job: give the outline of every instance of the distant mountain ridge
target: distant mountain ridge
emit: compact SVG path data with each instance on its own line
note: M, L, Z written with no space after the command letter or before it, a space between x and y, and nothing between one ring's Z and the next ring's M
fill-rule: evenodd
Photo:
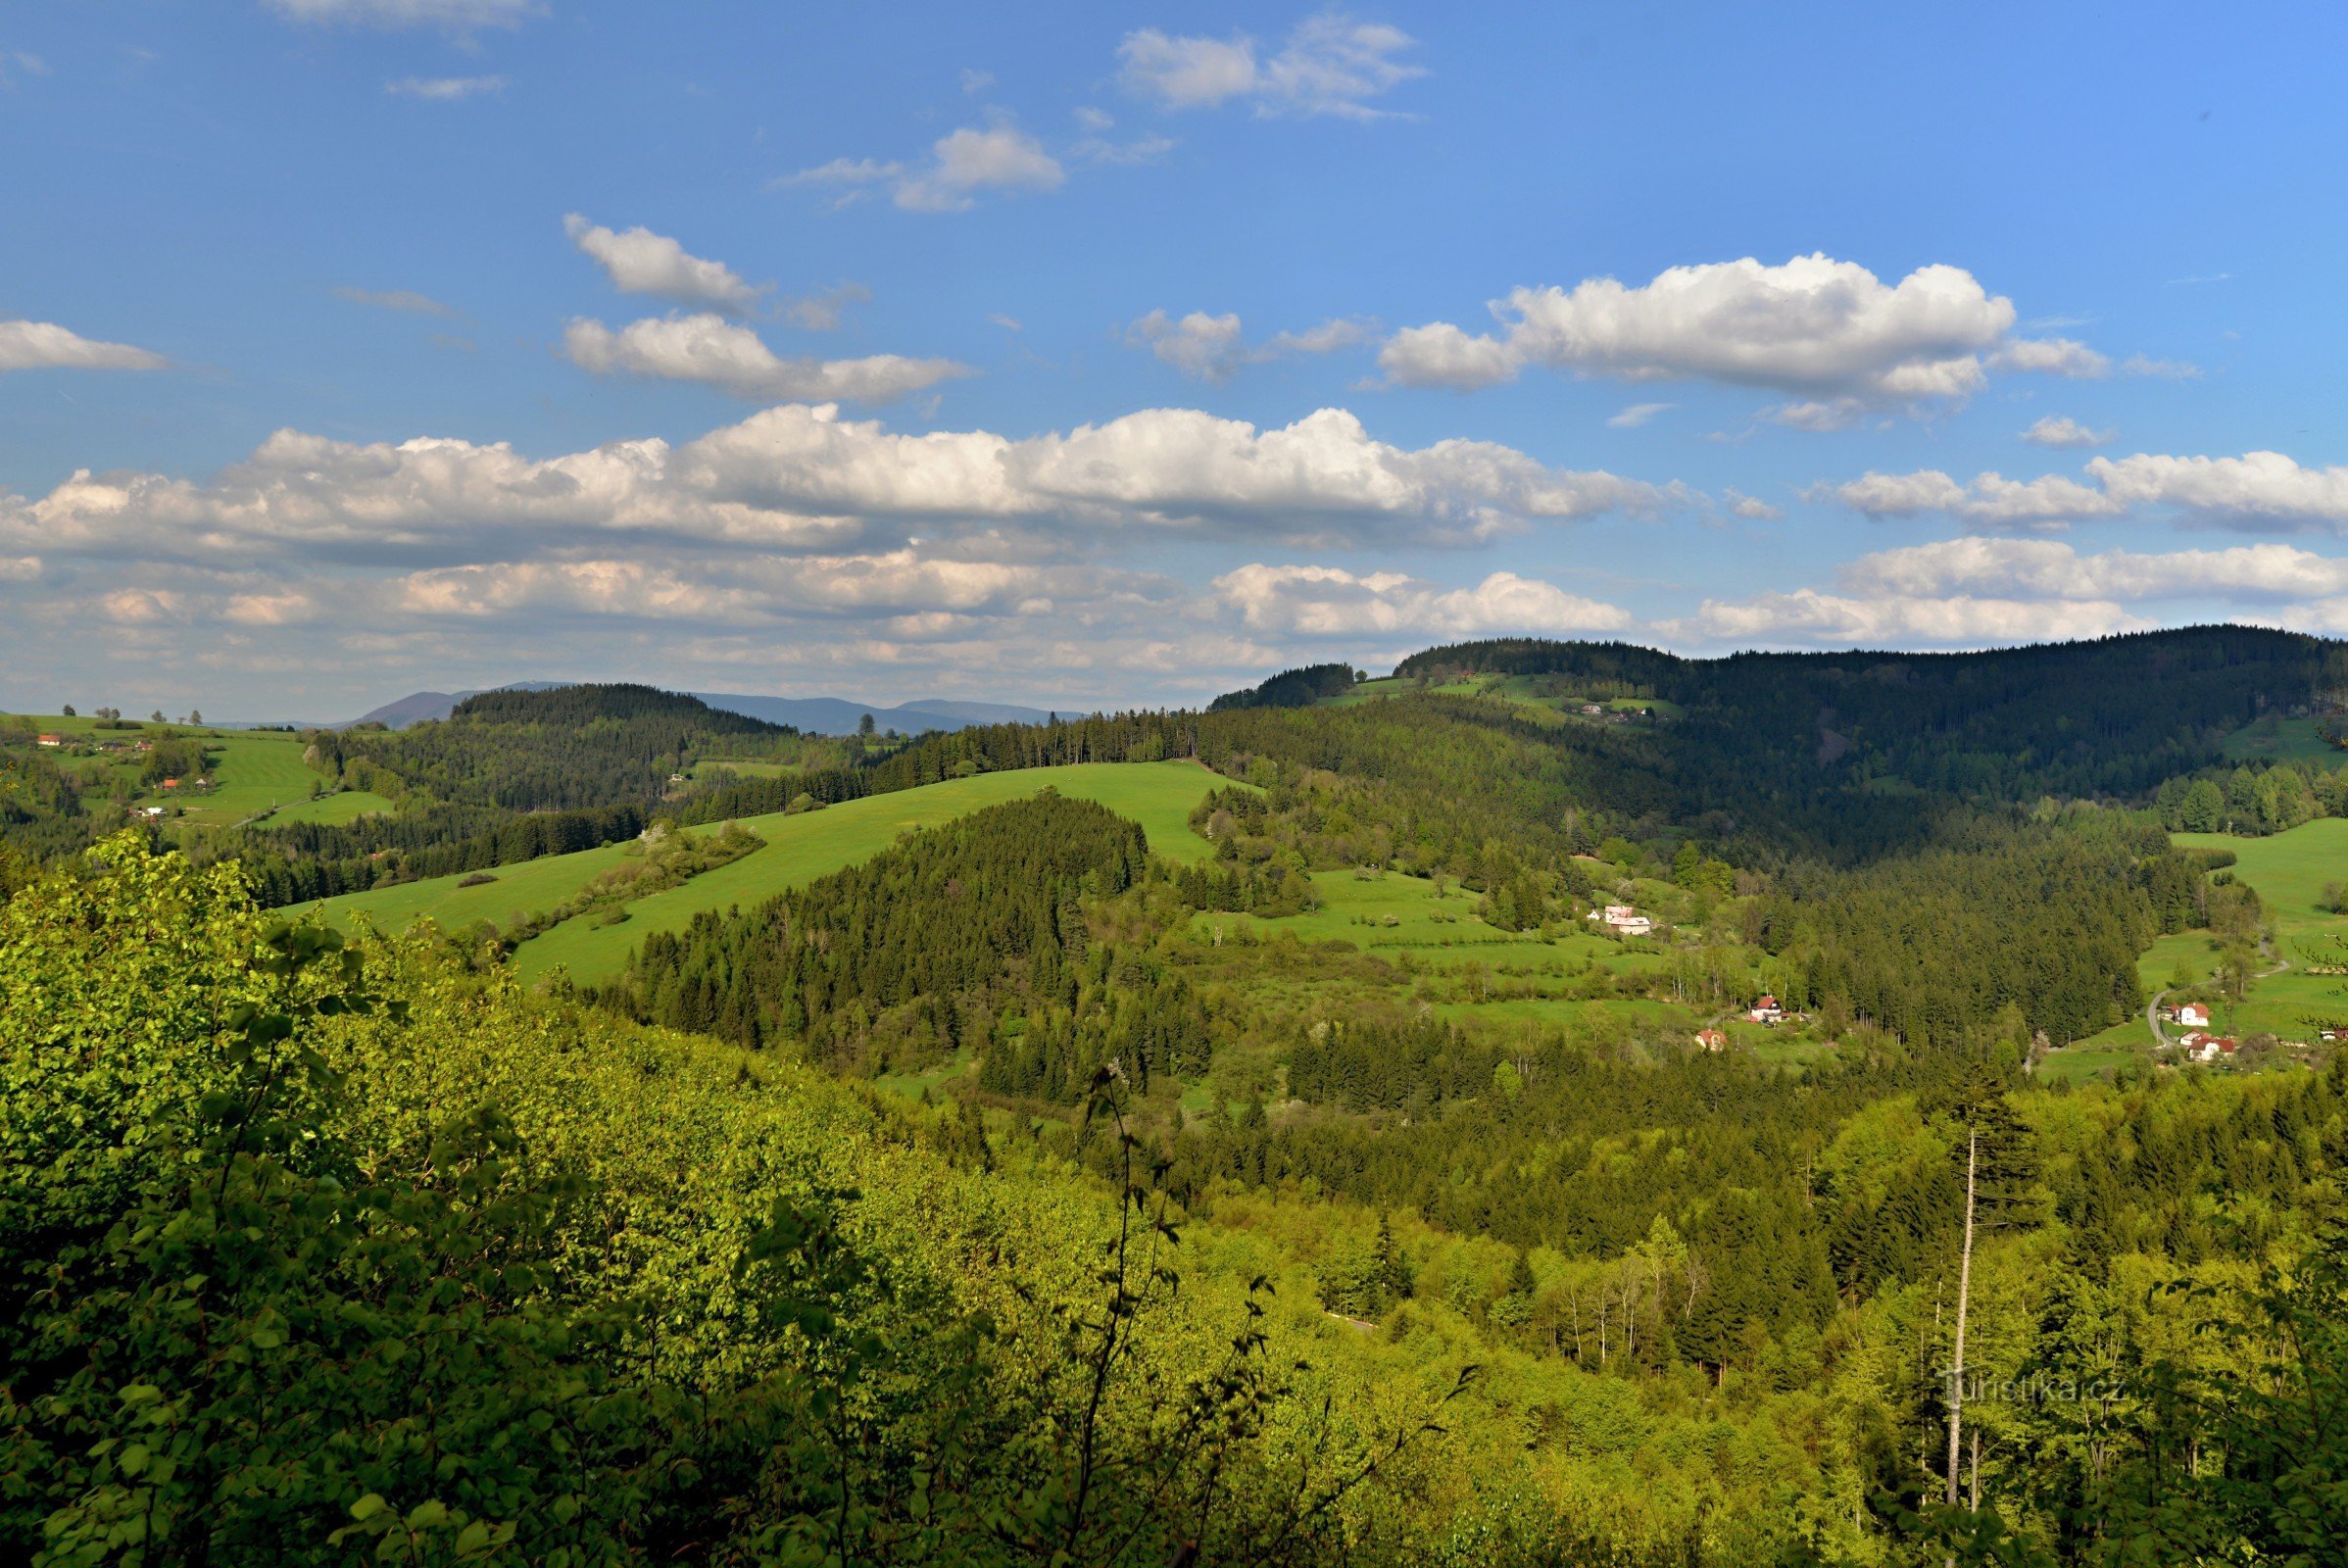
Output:
M847 734L856 732L863 715L870 714L877 728L912 734L931 729L952 730L992 723L1041 723L1051 716L1051 710L1002 703L926 699L895 706L857 703L836 698L790 698L748 694L687 693L715 709L793 727L809 734ZM429 720L445 720L458 704L487 689L469 689L453 692L419 691L368 710L353 723L379 722L395 729ZM516 682L495 690L550 690L570 683L550 681Z

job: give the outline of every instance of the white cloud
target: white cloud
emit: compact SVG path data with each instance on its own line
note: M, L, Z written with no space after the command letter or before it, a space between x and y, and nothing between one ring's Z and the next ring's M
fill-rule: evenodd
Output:
M602 266L618 292L661 297L689 306L703 306L738 316L754 308L765 289L752 286L723 263L693 257L674 239L638 226L620 233L593 223L576 213L564 217L563 229L578 249Z
M961 89L965 94L976 94L984 92L995 84L996 78L992 72L973 68L964 68L959 78Z
M0 48L0 87L15 86L14 76L19 73L33 76L46 76L51 70L43 58L27 52Z
M2199 368L2188 363L2163 360L2136 354L2124 362L2120 368L2124 374L2180 380L2198 378L2201 373Z
M164 357L136 347L83 338L62 325L25 319L0 319L0 372L50 368L128 369L140 370L162 368L170 364Z
M1988 294L1969 271L1943 265L1927 266L1888 286L1864 267L1816 254L1772 267L1753 259L1670 269L1645 285L1629 286L1610 278L1588 279L1572 288L1520 288L1491 306L1501 326L1498 335L1476 335L1441 322L1396 333L1382 350L1380 364L1394 384L1470 389L1511 379L1527 365L1639 382L1696 378L1781 390L1820 400L1862 399L1884 405L1966 398L1984 384L1982 358L2003 345L2016 319L2010 300Z
M931 212L958 212L973 206L976 193L984 191L1051 191L1065 181L1064 168L1031 136L1008 124L1000 123L985 128L961 127L936 141L929 164L902 174L892 195L899 208Z
M1658 623L1656 629L1669 640L1748 645L1825 644L1892 647L1926 644L1970 647L2098 637L2152 625L2109 601L2018 600L1965 597L1935 598L1830 594L1804 587L1791 592L1764 594L1745 601L1705 600L1692 616Z
M598 319L576 318L565 327L563 351L581 368L597 373L624 372L647 377L695 382L743 398L778 401L802 400L886 402L972 372L954 361L881 355L850 360L786 359L776 356L753 330L711 314L636 320L615 331Z
M1791 392L1798 400L1765 411L1770 421L1806 430L1844 429L1875 410L1963 402L1984 387L1989 368L2082 378L2109 374L2109 359L2076 340L2014 338L2015 307L1959 267L1929 265L1888 285L1862 266L1815 254L1771 267L1755 259L1675 268L1639 286L1596 277L1568 288L1519 288L1490 305L1498 329L1483 334L1443 321L1398 330L1381 350L1380 365L1391 384L1470 391L1514 380L1528 367L1634 382L1700 379Z
M1506 571L1493 571L1474 587L1447 590L1395 572L1358 574L1333 566L1250 564L1220 575L1211 583L1215 598L1252 631L1308 636L1416 633L1441 636L1614 631L1631 625L1631 617L1619 608L1565 593L1552 584Z
M848 307L870 302L872 295L870 287L851 280L811 295L789 298L778 303L783 317L794 324L811 330L836 330L839 326Z
M1899 474L1870 472L1853 481L1814 487L1809 498L1837 501L1877 519L1937 513L1984 529L2053 527L2078 519L2119 517L2151 509L2170 509L2183 521L2238 528L2348 530L2348 466L2310 468L2277 452L2253 452L2237 458L2150 455L2092 459L2084 466L2089 483L2055 474L2018 481L1987 471L1963 484L1938 469Z
M932 557L910 547L873 554L656 562L622 559L480 564L413 572L396 580L390 590L401 609L419 614L483 618L541 609L585 615L745 624L807 616L867 619L889 615L898 635L971 628L974 617L1029 617L1092 606L1111 596L1162 598L1162 586L1147 578L1085 567Z
M1777 406L1764 410L1760 416L1770 422L1809 432L1831 432L1849 428L1859 422L1869 413L1869 405L1859 397L1844 397L1835 399L1806 401Z
M1255 40L1242 33L1223 40L1201 36L1172 36L1152 27L1129 33L1119 46L1120 79L1130 93L1174 110L1219 107L1234 100L1249 103L1258 116L1330 115L1359 120L1385 118L1387 114L1366 102L1426 72L1394 58L1415 44L1410 36L1387 24L1361 23L1331 9L1298 24L1279 53L1261 59Z
M289 21L318 24L342 24L389 29L430 26L461 36L484 27L514 27L546 12L539 0L264 0L269 7Z
M2031 598L2134 600L2209 596L2294 599L2348 594L2348 562L2276 543L2146 554L2120 550L2084 555L2061 541L1971 537L1873 553L1848 564L1839 574L1844 589L1863 594L1929 595L1959 593Z
M1723 499L1728 511L1734 515L1742 519L1758 521L1781 521L1785 515L1784 509L1765 501L1745 494L1732 487L1724 490Z
M839 158L774 181L777 186L827 185L846 187L841 204L860 198L865 187L888 186L895 204L906 210L944 213L969 210L983 192L1053 191L1065 181L1065 168L1041 143L1004 120L982 127L960 127L936 140L926 161L913 167L897 161Z
M347 302L371 308L453 318L460 314L454 308L416 291L402 289L375 291L341 285L332 291L336 297Z
M1609 511L1653 512L1688 500L1684 492L1593 472L1552 469L1505 446L1455 440L1408 450L1371 439L1351 414L1329 409L1276 430L1182 410L1148 410L1100 425L1016 440L982 430L901 434L818 405L776 406L675 448L660 440L626 441L545 460L449 438L364 445L283 430L207 482L158 473L78 471L39 500L0 498L0 550L80 558L212 562L379 561L449 564L596 553L594 541L618 536L696 542L710 547L811 553L918 528L974 555L1023 555L1088 547L1107 528L1298 540L1457 542Z
M775 181L776 185L816 184L858 185L888 180L901 175L905 167L899 162L840 157L822 165L804 170Z
M2034 340L2015 339L1996 352L1989 361L1994 368L2050 374L2073 379L2097 379L2108 375L2112 368L2109 358L2079 342L2065 337Z
M2038 445L2053 448L2089 448L2107 444L2117 435L2115 430L2094 430L2067 416L2050 416L2041 417L2021 434L2021 439Z
M1808 498L1837 501L1875 519L1903 518L1929 513L1942 514L1977 526L1991 528L2056 528L2077 519L2116 516L2126 511L2125 505L2107 492L2061 475L2047 475L2025 482L1986 471L1964 485L1938 469L1901 474L1871 471L1856 480L1813 489Z
M501 74L457 77L408 77L387 81L383 90L389 95L414 97L430 101L459 101L475 96L501 94L508 82Z
M1014 333L1022 331L1024 326L1018 319L1001 312L988 314L987 319L993 324Z
M2255 452L2236 458L2138 455L2121 459L2096 458L2086 467L2118 505L2129 507L2168 506L2210 521L2238 526L2324 527L2338 529L2348 525L2348 466L2304 467L2282 453Z
M1645 425L1657 415L1672 409L1675 405L1663 402L1631 404L1604 421L1610 428L1636 428Z
M1180 144L1176 139L1162 134L1150 133L1120 143L1098 136L1089 136L1080 140L1072 150L1074 155L1091 164L1112 167L1140 167L1159 162Z
M1244 339L1241 319L1237 314L1214 316L1195 311L1176 320L1163 310L1154 310L1128 326L1125 340L1136 347L1147 347L1160 361L1193 377L1220 384L1245 367L1295 356L1332 353L1364 342L1371 330L1364 322L1346 318L1334 318L1302 332L1282 331L1263 345L1249 346Z

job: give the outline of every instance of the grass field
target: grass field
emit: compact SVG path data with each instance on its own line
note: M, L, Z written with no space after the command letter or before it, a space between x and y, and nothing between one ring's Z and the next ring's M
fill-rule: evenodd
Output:
M2325 741L2315 718L2286 718L2271 713L2237 730L2223 743L2223 754L2231 760L2313 760L2334 767L2348 761L2348 754Z
M310 800L303 800L276 809L261 826L302 822L335 825L346 824L363 816L388 812L394 809L394 802L373 792L353 790L340 792Z
M212 760L211 775L219 788L203 796L148 791L144 803L183 807L187 820L204 826L238 822L276 804L304 801L320 775L301 760L306 744L298 734L276 731L213 730L148 722L135 729L102 729L92 716L32 715L37 730L127 743L176 736L200 737ZM146 760L142 755L128 753L103 759L60 759L61 762L96 784L134 782Z
M1208 859L1211 847L1188 827L1189 812L1211 789L1230 782L1191 761L1133 764L1100 763L991 773L837 805L818 812L748 818L744 824L768 842L762 850L674 889L628 904L629 920L612 926L572 920L516 950L514 966L524 978L536 978L562 963L577 979L595 981L617 971L648 932L681 930L700 910L755 904L875 855L907 831L930 827L991 805L1031 795L1049 785L1068 797L1092 800L1143 825L1153 853L1182 864Z
M1590 930L1571 930L1554 937L1501 930L1476 917L1477 896L1455 888L1440 896L1434 882L1394 872L1368 876L1340 870L1313 873L1321 907L1284 918L1201 911L1191 918L1194 938L1219 951L1211 965L1237 986L1282 1007L1311 1012L1337 1010L1375 999L1431 1008L1436 1017L1487 1029L1560 1029L1601 1014L1668 1036L1682 1023L1690 1034L1702 1019L1688 1008L1645 999L1589 999L1584 980L1592 968L1623 976L1660 969L1672 960L1662 952L1637 950ZM1734 1042L1760 1057L1798 1066L1831 1053L1832 1047L1796 1033L1737 1024L1729 1029ZM1260 954L1253 963L1236 962L1233 946ZM1758 972L1747 976L1749 989L1759 990Z
M2348 917L2326 913L2318 904L2325 883L2348 880L2348 818L2322 818L2270 838L2244 838L2213 834L2175 834L2175 841L2181 846L2225 848L2236 854L2235 877L2255 889L2279 937L2280 956L2290 959L2291 969L2253 981L2241 1005L2219 1014L2220 1027L2232 1034L2271 1032L2287 1041L2310 1039L2310 1018L2348 1021L2348 977L2305 973L2311 955L2339 955L2348 939Z
M700 910L751 905L875 855L905 833L1051 787L1069 797L1092 800L1142 824L1154 853L1183 864L1208 858L1211 848L1188 826L1189 811L1212 789L1231 782L1191 761L1132 764L1100 763L993 773L855 801L796 816L779 813L744 819L765 847L680 887L632 902L621 924L570 921L517 948L514 960L517 973L535 979L561 963L582 981L609 978L650 931L682 929ZM611 846L497 868L492 883L463 889L453 875L325 901L324 913L339 926L364 912L380 930L400 930L423 915L450 929L484 918L508 927L517 915L553 908L621 858L625 846Z

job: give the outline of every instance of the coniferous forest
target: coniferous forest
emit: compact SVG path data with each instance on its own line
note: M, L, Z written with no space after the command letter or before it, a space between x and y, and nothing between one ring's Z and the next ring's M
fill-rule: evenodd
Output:
M210 825L132 817L88 766L0 735L0 1559L47 1564L313 1563L1876 1565L2348 1562L2348 1057L2315 1032L2239 1027L2223 1060L2170 1039L2186 1004L2256 1021L2261 988L2348 974L2314 925L2348 903L2274 877L2254 847L2346 814L2336 643L2220 627L1977 656L1776 655L1694 662L1626 646L1514 641L1435 648L1373 679L1343 663L1292 671L1199 710L1138 711L906 737L810 738L638 685L485 693L440 723L300 736L318 790L383 801L367 815ZM1076 791L1082 764L1183 770L1183 806L1148 820ZM601 870L505 923L435 912L568 858ZM605 971L532 966L533 945L585 926L625 940ZM863 805L903 807L907 824L823 861L816 849ZM913 826L921 802L1000 774L1018 790Z

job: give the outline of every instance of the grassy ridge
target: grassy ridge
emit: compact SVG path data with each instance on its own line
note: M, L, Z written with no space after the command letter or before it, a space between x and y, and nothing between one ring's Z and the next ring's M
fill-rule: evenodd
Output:
M850 802L801 815L772 814L744 819L767 843L749 857L671 890L633 902L621 924L570 921L515 950L515 969L532 979L563 963L579 979L596 980L613 974L649 931L682 929L701 910L751 905L869 857L906 831L934 825L1051 786L1071 797L1092 800L1142 824L1154 853L1183 864L1207 859L1210 847L1188 827L1189 812L1211 789L1230 782L1190 761L1128 764L1099 763L993 773ZM508 924L514 915L555 906L622 858L624 847L616 845L497 868L495 882L463 889L458 876L436 878L325 901L321 909L341 927L363 912L380 929L400 930L421 915L452 928L485 918Z

